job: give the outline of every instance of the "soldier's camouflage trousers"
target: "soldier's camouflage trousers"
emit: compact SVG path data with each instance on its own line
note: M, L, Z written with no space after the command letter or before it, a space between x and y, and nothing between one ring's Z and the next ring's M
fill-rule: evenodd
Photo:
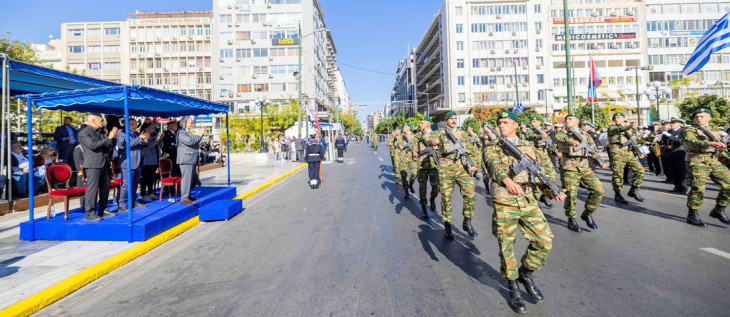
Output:
M695 161L696 162L688 161L687 163L688 177L688 183L690 186L687 202L687 207L694 210L698 210L703 205L707 178L709 177L717 185L721 188L716 200L716 204L720 206L727 207L730 203L730 170L718 161L709 161L705 162Z
M442 222L451 222L452 218L452 194L457 183L459 185L463 200L463 214L465 218L472 218L474 212L475 196L475 187L473 179L461 164L456 164L452 165L439 167L439 186L441 197Z
M542 161L543 168L547 170L555 170L555 168L552 162L552 160L548 160L546 161ZM538 190L534 190L533 193L536 200L539 200L540 196L543 194L542 191ZM538 148L537 151L541 151L544 155L545 157L549 157L548 150L546 149L542 149Z
M428 204L427 194L427 190L429 179L431 186L431 199L435 199L438 195L439 191L439 174L437 168L425 167L421 167L418 171L417 177L419 185L419 200L420 204L424 205Z
M587 168L573 169L568 170L564 167L561 171L561 178L563 181L563 188L567 190L567 197L564 203L565 213L568 218L576 218L576 203L578 194L578 190L580 182L583 181L589 193L588 197L585 204L585 210L592 212L596 211L605 193L598 177L591 169L586 167Z
M501 266L500 275L510 280L514 280L519 277L517 261L513 250L518 228L530 243L521 260L522 265L529 270L538 270L542 268L552 248L552 241L554 237L548 224L542 212L539 208L537 200L524 196L519 196L515 201L515 205L508 205L498 202L494 203L495 211L492 218L492 232L499 242Z
M612 185L614 192L620 192L623 185L624 170L627 167L633 172L632 187L640 188L642 184L644 176L644 168L637 158L633 153L626 151L612 151L610 158L611 169L613 173L612 178Z
M400 175L403 187L407 192L411 185L415 184L415 182L418 172L418 162L414 160L406 155L402 155L399 163L398 175Z

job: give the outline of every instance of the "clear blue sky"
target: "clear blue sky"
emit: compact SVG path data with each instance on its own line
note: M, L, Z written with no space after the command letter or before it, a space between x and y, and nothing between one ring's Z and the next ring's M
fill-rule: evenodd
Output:
M332 32L338 54L338 62L387 73L395 73L399 61L405 56L408 46L417 44L441 4L442 0L372 0L368 1L346 0L320 0L325 14L325 21ZM0 32L11 31L11 38L29 42L46 43L49 35L60 39L60 24L67 22L107 21L126 20L126 14L136 11L199 11L212 9L212 0L5 0L0 0L2 7L0 11ZM340 65L353 104L368 104L368 113L382 107L389 99L395 76L364 71ZM364 119L365 111L360 111L360 117Z

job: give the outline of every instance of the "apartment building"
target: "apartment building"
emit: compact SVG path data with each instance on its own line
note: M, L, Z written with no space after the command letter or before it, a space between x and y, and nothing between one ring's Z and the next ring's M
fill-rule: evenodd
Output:
M117 83L123 83L125 79L122 73L126 63L125 41L126 29L123 22L84 22L80 23L62 23L61 28L61 36L62 58L65 70Z

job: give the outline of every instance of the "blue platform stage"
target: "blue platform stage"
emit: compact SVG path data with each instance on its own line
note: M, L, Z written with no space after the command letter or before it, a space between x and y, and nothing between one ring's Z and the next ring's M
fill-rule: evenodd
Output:
M197 187L191 191L191 196L198 198L195 205L183 205L178 202L172 203L165 200L147 203L145 208L136 208L132 214L133 220L132 241L144 241L162 232L196 216L199 208L220 200L232 199L236 193L236 187ZM63 212L50 219L41 218L35 221L35 240L95 241L129 241L130 232L127 213L119 213L117 217L107 218L97 222L89 222L84 220L85 214L79 208L70 212L68 221L64 221ZM20 224L20 240L29 240L31 236L32 225L29 221ZM109 208L113 211L118 207Z

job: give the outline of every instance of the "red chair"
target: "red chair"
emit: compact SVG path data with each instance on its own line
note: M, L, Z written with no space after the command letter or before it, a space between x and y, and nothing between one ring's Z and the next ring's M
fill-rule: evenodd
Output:
M177 202L177 195L178 185L181 181L181 177L173 177L171 176L173 165L172 161L168 158L160 158L159 163L158 169L161 181L161 185L159 199L161 202L164 187L174 186L174 192L167 197L170 198L170 196L174 196L175 202ZM166 174L169 177L165 177Z
M119 174L117 167L118 159L114 159L111 164L111 170L112 172L110 184L110 191L112 191L113 195L113 200L117 198L117 192L121 187L123 183L123 179L121 178L116 178L116 175Z
M53 202L53 198L60 197L58 198L63 198L65 211L64 220L68 220L69 208L69 199L83 196L87 186L82 187L69 188L69 183L72 176L72 169L68 164L62 163L55 163L47 167L46 174L46 184L49 189L49 199L47 213L47 219L50 219L50 213ZM53 190L51 186L64 183L63 188Z

